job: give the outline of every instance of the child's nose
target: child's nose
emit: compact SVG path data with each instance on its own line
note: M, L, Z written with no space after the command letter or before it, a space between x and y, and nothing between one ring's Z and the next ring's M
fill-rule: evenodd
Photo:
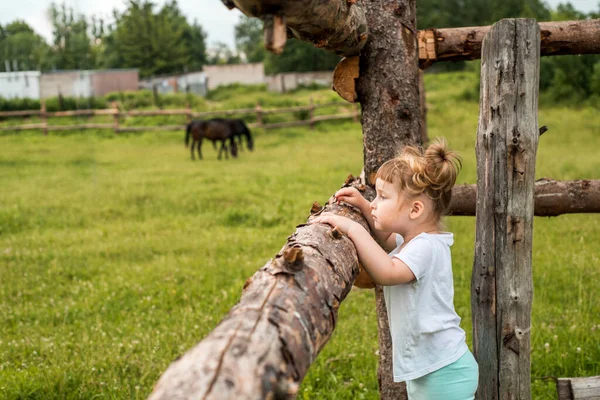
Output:
M375 209L376 205L375 206L376 200L373 200L370 204L370 208L373 209Z

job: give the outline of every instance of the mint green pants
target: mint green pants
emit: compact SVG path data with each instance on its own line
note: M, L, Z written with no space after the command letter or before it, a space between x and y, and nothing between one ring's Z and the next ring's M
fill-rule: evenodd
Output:
M408 400L473 400L478 386L479 371L478 365L471 352L467 351L463 356L453 363L420 378L405 382L407 383Z

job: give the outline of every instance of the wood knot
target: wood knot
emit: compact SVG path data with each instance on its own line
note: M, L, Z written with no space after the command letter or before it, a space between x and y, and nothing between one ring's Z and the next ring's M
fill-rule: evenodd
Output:
M348 185L353 181L355 180L354 176L351 174L349 174L344 183L344 185Z
M286 248L283 252L283 257L286 262L290 264L294 264L294 263L303 261L304 257L303 252L301 247L297 245L294 245L296 246Z
M321 211L323 207L316 201L314 201L310 211L312 215L320 212Z
M342 234L338 229L339 228L335 227L330 231L330 234L332 238L337 240L341 239L343 235Z
M243 290L244 290L251 284L253 280L251 276L250 278L248 278L245 282L243 286Z

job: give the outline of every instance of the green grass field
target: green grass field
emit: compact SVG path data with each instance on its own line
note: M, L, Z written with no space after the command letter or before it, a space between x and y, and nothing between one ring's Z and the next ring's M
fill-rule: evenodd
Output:
M0 135L0 399L143 399L169 364L211 331L239 298L244 281L280 249L296 225L305 221L313 201L325 202L350 173L358 174L362 166L362 141L359 123L320 123L314 131L304 128L256 132L256 151L244 151L237 160L218 161L211 145L204 145L205 161L190 162L182 132L118 135L88 131L43 137L39 132ZM600 215L574 215L534 220L534 293L532 340L533 399L556 399L554 383L539 378L550 376L587 376L600 374L600 251ZM303 399L377 399L377 332L373 291L353 290L341 307L338 325L331 339L310 370L299 391ZM540 110L539 123L551 129L540 139L536 176L560 179L600 179L600 114L594 109L545 107ZM479 104L463 100L463 91L473 84L470 74L427 75L430 137L445 136L466 161L458 183L475 183L475 139ZM474 217L450 217L447 222L456 239L453 249L457 308L471 343L470 280L474 249ZM329 90L310 94L328 99ZM247 103L255 102L250 92Z

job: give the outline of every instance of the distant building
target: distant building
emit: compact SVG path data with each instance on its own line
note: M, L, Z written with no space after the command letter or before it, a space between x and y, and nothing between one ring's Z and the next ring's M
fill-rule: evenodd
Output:
M4 72L0 73L0 96L7 99L20 98L40 99L40 71L18 71L16 72Z
M138 89L139 73L137 69L111 69L107 70L85 70L63 71L43 73L40 80L40 98L56 97L60 94L66 97L85 97L102 96L108 93L118 91L129 91Z
M165 93L188 92L196 94L201 96L205 96L207 92L206 83L206 76L204 72L193 72L181 74L154 76L156 77L140 80L139 84L139 88L154 90L154 87L158 93Z
M243 84L247 85L252 84L265 84L264 63L249 63L247 64L208 65L203 67L203 70L206 75L208 91L223 85L227 85L235 83Z
M333 71L317 71L313 72L297 72L281 73L265 77L265 82L269 91L272 91L282 93L296 88L303 85L307 86L313 84L317 84L325 86L331 86L333 78Z

